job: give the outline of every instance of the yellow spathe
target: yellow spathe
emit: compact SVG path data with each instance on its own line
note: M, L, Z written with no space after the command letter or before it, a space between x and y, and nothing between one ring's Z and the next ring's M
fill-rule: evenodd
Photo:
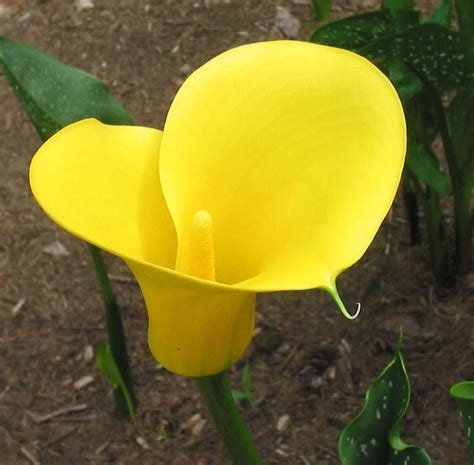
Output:
M253 333L255 292L322 287L334 293L337 274L357 261L368 247L392 203L400 179L405 153L405 122L399 98L387 78L364 57L339 49L295 41L279 41L246 45L223 53L194 72L181 87L170 109L163 133L149 128L108 126L91 119L68 126L45 143L34 157L30 173L33 194L49 216L68 231L125 259L139 281L149 313L149 341L153 355L168 369L191 377L218 373L231 365L244 353ZM215 264L210 274L198 272L209 260ZM196 262L192 257L196 248L207 251Z
M174 99L165 124L160 162L162 184L179 239L185 222L196 211L204 208L212 214L215 226L216 277L218 281L258 290L295 289L328 286L338 273L358 260L371 242L393 199L402 169L405 146L405 124L398 96L387 78L365 59L347 51L300 42L268 42L249 45L231 50L212 60L189 77Z
M129 263L142 289L149 315L149 326L148 337L150 349L155 358L168 369L179 374L196 377L219 373L234 364L247 348L253 333L255 317L255 292L240 292L230 289L220 289L205 282L201 283L180 279L180 275L169 275L147 266Z

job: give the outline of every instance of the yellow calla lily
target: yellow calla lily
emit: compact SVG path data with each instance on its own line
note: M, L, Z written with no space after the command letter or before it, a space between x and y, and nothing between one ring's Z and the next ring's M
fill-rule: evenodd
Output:
M387 78L366 59L344 50L296 41L278 41L245 45L223 53L194 72L181 87L170 108L163 132L143 127L109 126L94 120L84 120L64 128L43 145L32 160L30 178L33 194L51 219L75 235L123 258L136 276L144 296L149 316L149 344L154 357L171 371L188 376L206 376L220 372L236 362L250 342L254 324L255 296L258 292L322 287L333 294L344 311L335 289L336 276L359 259L370 244L392 202L400 179L405 153L405 122L399 98Z

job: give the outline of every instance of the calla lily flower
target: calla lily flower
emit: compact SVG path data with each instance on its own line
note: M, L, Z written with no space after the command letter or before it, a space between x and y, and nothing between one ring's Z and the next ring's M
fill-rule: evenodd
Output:
M247 348L253 333L257 292L322 288L332 293L342 311L346 312L336 290L336 276L363 256L393 202L403 167L405 150L405 122L399 97L387 78L367 60L346 50L295 41L277 41L246 45L224 52L198 69L183 83L170 108L163 132L145 127L108 126L90 118L63 128L40 148L31 163L30 178L33 194L46 213L67 231L125 260L141 286L149 316L149 343L153 356L170 371L196 377L217 374L235 363Z

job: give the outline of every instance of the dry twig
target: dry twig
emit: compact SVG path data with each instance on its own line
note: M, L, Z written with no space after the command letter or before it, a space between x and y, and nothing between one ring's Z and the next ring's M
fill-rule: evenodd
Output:
M40 463L26 448L22 447L21 446L20 450L23 455L34 465L40 465Z
M288 366L295 356L299 348L299 343L297 343L282 363L279 370L281 371L279 372L283 372L287 366Z
M73 426L61 433L47 442L45 444L45 448L47 448L56 443L59 442L76 430L79 426Z
M84 410L89 407L85 404L72 405L74 406L65 407L43 415L39 415L29 411L25 411L37 425L48 421L58 416L64 415L70 413L79 412Z
M12 316L16 316L24 305L26 301L26 298L22 298L12 307L11 312L10 310Z

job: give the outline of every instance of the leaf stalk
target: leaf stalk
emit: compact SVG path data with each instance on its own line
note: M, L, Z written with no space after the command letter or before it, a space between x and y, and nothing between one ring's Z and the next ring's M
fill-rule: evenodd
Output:
M114 360L128 392L128 396L125 396L120 387L113 388L115 404L119 414L123 416L131 416L135 408L136 401L132 387L126 341L120 311L111 284L103 258L99 249L92 244L88 244L88 246L96 271L106 312L106 320L109 346Z

